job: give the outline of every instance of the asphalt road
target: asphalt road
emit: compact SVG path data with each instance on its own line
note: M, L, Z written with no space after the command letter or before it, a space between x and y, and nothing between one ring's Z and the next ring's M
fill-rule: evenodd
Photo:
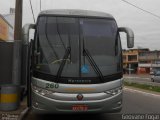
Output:
M159 114L159 118L160 116L160 95L157 95L152 93L148 93L141 91L128 88L124 88L123 101L123 108L121 112L122 113L116 114L109 114L95 115L96 114L90 115L36 115L31 112L25 117L25 120L60 120L58 119L67 120L121 120L122 118L122 114L135 114L133 113L142 114L155 114L155 113Z
M122 113L126 114L129 113L141 113L141 114L145 113L152 114L157 113L157 114L159 113L160 115L160 95L151 93L149 93L141 91L128 88L124 88L123 102L123 106Z

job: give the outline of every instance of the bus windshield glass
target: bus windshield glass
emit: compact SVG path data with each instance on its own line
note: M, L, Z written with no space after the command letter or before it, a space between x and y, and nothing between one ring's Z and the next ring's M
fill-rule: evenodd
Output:
M122 68L120 68L121 61L121 57L120 42L119 37L117 37L117 26L115 21L111 19L93 18L68 17L61 17L41 16L38 20L37 26L36 43L36 52L39 53L36 57L36 62L35 69L42 72L50 74L56 76L61 65L63 68L60 74L61 77L97 77L98 75L96 72L95 68L97 68L101 74L101 75L105 76L114 74L120 72ZM93 62L88 59L88 57L91 57L95 65L91 64ZM84 53L85 49L87 51L85 55ZM63 61L65 61L63 66L62 64ZM65 51L69 50L69 52Z

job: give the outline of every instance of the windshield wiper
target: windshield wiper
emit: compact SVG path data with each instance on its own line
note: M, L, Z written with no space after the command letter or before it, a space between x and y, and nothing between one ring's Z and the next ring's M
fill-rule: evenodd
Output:
M92 57L89 52L86 48L83 49L83 53L86 57L87 55L88 60L95 71L98 75L101 81L104 82L104 80L105 80L103 75L96 63Z
M56 79L58 82L58 78L59 79L61 75L66 62L66 60L68 57L71 51L71 49L72 48L68 47L67 48L64 55L62 63L61 63L57 73Z
M96 73L99 77L102 82L106 81L105 80L103 75L101 71L92 57L89 52L85 47L85 40L83 32L82 31L83 39L83 55L87 56L88 60ZM84 62L85 65L85 58L83 58Z

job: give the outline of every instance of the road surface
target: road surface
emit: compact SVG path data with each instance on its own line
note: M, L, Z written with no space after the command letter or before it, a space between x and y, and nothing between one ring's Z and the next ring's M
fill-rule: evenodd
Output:
M155 94L151 93L148 93L141 91L129 88L124 88L123 101L123 108L120 114L111 114L93 115L36 115L31 112L25 117L25 120L62 120L60 119L65 120L121 120L122 118L122 114L131 114L135 113L140 114L155 114L155 113L159 114L159 118L160 116L160 95Z
M160 83L156 82L152 82L151 79L151 75L124 75L124 80L130 82L134 83L145 84L155 86L160 86Z

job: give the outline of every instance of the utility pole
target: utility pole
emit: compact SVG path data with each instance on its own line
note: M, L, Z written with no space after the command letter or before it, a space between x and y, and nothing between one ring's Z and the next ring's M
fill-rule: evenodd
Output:
M40 1L40 12L41 10L41 0Z
M14 34L14 38L13 53L13 65L12 80L14 84L19 85L20 85L21 81L21 63L22 47L22 12L23 0L16 0L15 13L15 19Z
M15 14L15 21L14 34L14 40L21 40L22 28L22 12L23 0L16 0Z

